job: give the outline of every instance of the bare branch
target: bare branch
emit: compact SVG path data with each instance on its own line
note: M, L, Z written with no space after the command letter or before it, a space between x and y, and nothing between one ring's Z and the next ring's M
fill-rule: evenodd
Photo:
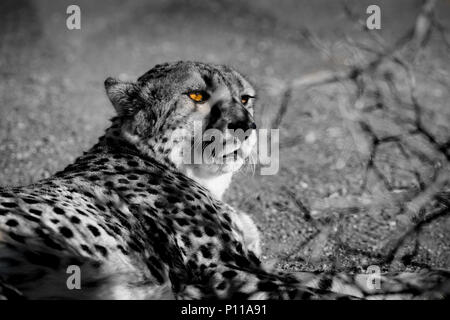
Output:
M365 137L365 148L357 150L368 157L365 166L365 172L361 189L367 190L369 174L373 173L379 182L383 184L387 192L383 193L385 200L394 203L399 213L407 214L412 225L389 245L388 252L380 261L386 263L391 263L399 250L410 237L419 235L424 226L449 215L450 198L447 192L450 180L450 138L443 141L427 127L427 110L416 84L415 69L417 53L429 43L433 31L437 30L443 36L445 44L450 48L445 28L436 18L435 11L436 0L426 0L420 10L413 26L392 44L388 44L378 33L368 32L377 45L372 46L352 41L347 42L368 55L362 64L356 62L339 70L325 70L298 77L284 84L279 90L283 95L280 107L272 123L272 128L278 128L287 111L294 90L307 89L318 86L337 83L350 92L355 102L351 109L338 102L342 117L349 122L344 125L349 127L354 138L358 135ZM409 174L408 184L400 184L408 193L396 200L392 191L396 191L398 184L395 176L385 169L387 164L391 169L394 165L388 156L383 157L385 148L400 153L408 167L401 172ZM335 59L330 50L311 32L305 31L304 35L315 48L331 60ZM344 12L366 32L367 28L362 20L352 12L350 6L344 5ZM310 212L294 194L288 194L294 201L307 220ZM405 262L411 261L420 246L416 237L414 251L405 258ZM395 76L397 66L406 73L406 77ZM318 235L328 235L327 231L322 230ZM395 70L385 71L386 66ZM358 123L359 131L353 130ZM400 79L406 79L406 86ZM343 104L348 105L348 99Z
M385 255L385 257L378 262L381 263L390 263L394 260L396 255L399 250L407 240L409 238L414 235L418 234L425 226L439 219L447 217L450 215L450 208L441 208L435 210L427 215L427 216L412 226L392 243L388 244L385 248L389 251Z
M289 103L291 99L292 93L292 87L287 87L289 88L286 88L282 96L282 99L280 107L275 117L272 122L271 127L271 128L275 129L279 128L280 125L283 118L287 111Z

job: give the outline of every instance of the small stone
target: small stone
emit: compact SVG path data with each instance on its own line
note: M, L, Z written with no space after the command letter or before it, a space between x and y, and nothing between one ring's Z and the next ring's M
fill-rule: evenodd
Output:
M305 142L311 144L315 142L317 138L315 133L311 131L305 136Z
M335 167L337 170L341 170L341 169L345 168L346 164L346 161L344 159L340 158L336 161Z

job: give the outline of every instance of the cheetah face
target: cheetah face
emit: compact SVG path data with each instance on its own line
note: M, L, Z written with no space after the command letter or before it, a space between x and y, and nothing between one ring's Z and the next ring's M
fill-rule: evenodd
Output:
M109 78L105 82L107 93L122 121L122 132L131 142L138 142L142 150L147 146L156 149L168 157L178 166L190 167L206 175L217 175L238 170L250 156L256 143L256 126L253 118L255 98L255 91L250 83L238 72L225 66L207 64L192 62L177 62L177 63L158 65L139 78L137 82L122 82Z

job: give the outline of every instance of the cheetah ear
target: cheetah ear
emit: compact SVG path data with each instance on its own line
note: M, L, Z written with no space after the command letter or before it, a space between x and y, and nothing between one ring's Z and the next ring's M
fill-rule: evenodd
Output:
M136 103L133 98L136 92L136 87L134 83L121 81L111 77L108 77L104 83L107 95L114 107L116 111L119 115L129 115L133 113L136 108L135 103Z

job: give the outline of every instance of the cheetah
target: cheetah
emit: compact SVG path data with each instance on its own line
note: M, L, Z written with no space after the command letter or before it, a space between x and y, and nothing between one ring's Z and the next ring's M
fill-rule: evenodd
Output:
M106 92L116 112L111 125L95 145L63 170L48 178L28 186L0 188L0 296L6 299L297 299L369 298L395 294L403 297L444 298L449 292L449 272L435 271L420 275L383 278L383 290L374 292L361 285L363 279L353 275L326 275L285 273L267 269L260 261L260 241L257 229L250 216L233 208L221 200L231 181L232 175L243 166L254 148L256 139L254 118L255 90L248 80L235 70L226 66L194 62L177 62L157 65L134 82L108 78L105 82ZM196 121L205 129L218 129L229 143L221 152L211 154L209 163L195 164L184 161L183 150L195 143L195 133L191 133ZM69 289L67 283L69 265L80 269L80 289ZM231 129L240 129L250 133L244 136L230 134Z

